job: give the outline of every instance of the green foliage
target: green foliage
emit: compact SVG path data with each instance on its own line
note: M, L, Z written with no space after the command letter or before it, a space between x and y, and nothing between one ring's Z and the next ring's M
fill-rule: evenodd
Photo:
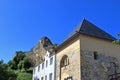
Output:
M11 60L6 64L3 63L3 60L0 60L0 80L32 80L32 64L30 60L24 53L25 52L19 51L17 51L15 55L12 60Z
M17 66L13 60L10 60L8 63L9 67L14 70L18 69L17 68Z
M16 80L17 76L17 74L14 74L16 73L12 70L11 70L9 71L8 72L8 80Z
M118 39L111 42L114 44L120 45L120 40L119 41ZM118 32L117 35L120 36L120 32Z
M32 68L32 65L28 58L29 57L25 57L23 60L23 68L26 70L30 68L31 66Z
M18 70L19 69L20 70L25 69L26 70L30 68L31 66L32 68L32 64L28 57L23 53L25 52L19 51L18 50L12 60L8 62L9 67L14 70Z
M18 65L20 61L24 59L25 55L24 52L20 51L17 51L15 56L13 57L13 61L14 61L16 65Z
M19 63L20 63L20 61L24 59L25 55L24 52L20 51L17 51L15 55L12 60L8 62L9 67L14 70L17 70L18 68L18 64L19 64L19 68L20 68L20 64Z
M0 80L16 80L17 75L15 74L13 70L10 70L8 65L3 63L3 61L0 61Z
M0 60L0 80L32 80L32 64L30 60L24 53L25 52L19 51L17 51L15 55L12 60L11 60L6 64L3 63L3 60Z
M28 73L32 74L33 72L33 68L32 67L28 69L27 72Z
M21 60L17 66L19 70L20 68L20 71L23 67L23 63L25 62L22 61Z
M32 80L32 74L28 73L19 73L17 79L18 80Z
M58 45L59 44L54 44L47 47L50 49L56 49Z
M8 71L5 70L6 66L4 65L2 59L0 62L0 80L6 80L5 75L6 77L5 73Z
M111 43L115 44L120 45L120 40L115 40Z

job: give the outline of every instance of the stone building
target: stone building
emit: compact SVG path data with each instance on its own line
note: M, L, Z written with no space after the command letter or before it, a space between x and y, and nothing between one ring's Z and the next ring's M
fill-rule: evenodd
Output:
M115 40L115 38L106 32L102 30L90 22L85 19L83 19L79 25L69 34L66 38L58 47L56 51L56 80L120 80L119 74L120 72L120 46L113 44L112 43L113 40Z

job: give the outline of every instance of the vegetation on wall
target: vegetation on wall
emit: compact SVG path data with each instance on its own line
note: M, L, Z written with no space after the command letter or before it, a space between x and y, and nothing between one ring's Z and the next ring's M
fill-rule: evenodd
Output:
M115 40L111 43L115 44L120 45L120 39L116 39L118 40ZM116 34L119 36L120 38L120 32Z

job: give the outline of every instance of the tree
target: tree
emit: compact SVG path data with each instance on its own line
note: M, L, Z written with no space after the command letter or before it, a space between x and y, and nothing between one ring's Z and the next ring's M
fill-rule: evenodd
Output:
M24 60L23 68L28 69L31 67L32 67L32 65L29 59L27 58L29 57L25 57Z
M22 62L20 62L24 59L25 55L24 52L20 51L16 51L15 55L14 55L13 59L8 62L9 67L14 70L21 69L22 67Z
M20 61L18 65L17 66L19 70L20 68L20 71L23 67L24 61L22 61L24 60Z
M9 70L7 71L8 75L8 80L16 80L17 76L17 74L15 74L15 73L13 70Z
M3 63L3 60L0 60L0 80L32 80L32 64L30 60L24 53L25 52L19 51L17 51L12 60L11 60L6 64Z
M16 51L16 53L14 57L13 56L13 61L14 61L16 65L18 65L20 61L24 59L25 55L24 52L20 51Z
M15 61L11 60L8 62L8 65L11 69L16 70L17 68L17 64L16 66Z
M3 63L3 59L1 62L0 60L0 80L16 80L17 75L13 72L15 71L10 70L8 65Z
M3 60L0 60L0 80L7 80L5 76L7 76L5 74L6 72L5 67L6 69L6 65L3 64Z

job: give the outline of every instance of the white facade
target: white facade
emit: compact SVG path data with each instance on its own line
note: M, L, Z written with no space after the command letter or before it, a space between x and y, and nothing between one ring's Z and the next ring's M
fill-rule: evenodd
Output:
M56 58L55 60L55 54L53 55L49 54L51 53L47 51L46 55L45 56L45 60L33 69L33 79L31 80L55 80L55 62Z

